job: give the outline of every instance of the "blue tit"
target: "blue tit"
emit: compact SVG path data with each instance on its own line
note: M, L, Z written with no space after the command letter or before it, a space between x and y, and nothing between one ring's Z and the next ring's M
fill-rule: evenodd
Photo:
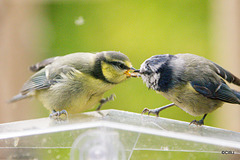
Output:
M166 54L162 55L156 55L151 57L141 64L140 70L135 72L138 72L148 88L152 89L159 93L169 100L174 102L166 106L150 110L151 109L145 108L142 113L148 112L148 114L152 113L158 116L160 111L175 105L191 115L196 116L204 115L202 119L198 121L194 120L189 124L203 125L206 117L208 113L210 113L223 105L224 102L236 104L240 104L240 92L234 90L229 87L226 83L226 81L234 84L240 86L240 79L235 76L231 73L215 63L209 60L199 56L191 54L179 54L173 55Z
M112 51L103 51L95 54L89 53L75 53L57 57L50 58L45 60L30 67L30 70L36 72L23 86L19 94L13 97L9 102L13 102L30 97L35 97L42 102L45 107L53 113L49 116L60 116L61 114L82 112L92 108L97 104L101 103L96 110L100 110L101 106L108 101L113 99L113 96L103 99L103 94L118 84L131 77L131 70L135 70L127 56L120 52Z

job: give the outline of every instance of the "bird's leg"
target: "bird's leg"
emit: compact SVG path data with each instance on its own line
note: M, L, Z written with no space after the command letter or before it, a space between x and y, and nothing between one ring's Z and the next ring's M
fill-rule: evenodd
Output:
M111 101L113 101L116 96L115 94L111 94L109 97L101 99L100 102L100 103L96 110L99 111L100 111L100 110L102 106L103 105L108 102Z
M200 120L199 121L195 120L192 121L192 123L191 121L189 125L193 124L201 126L202 125L204 125L204 119L206 118L207 114L204 114L203 118Z
M66 119L68 116L68 114L66 110L57 111L53 109L51 114L48 116L52 119L60 119L62 118L59 116L64 115L67 116L63 119Z
M169 104L165 106L154 109L143 108L145 109L142 111L142 114L146 113L147 111L149 116L150 112L151 113L155 114L158 118L159 115L159 112L170 107L175 105L176 104L173 103Z

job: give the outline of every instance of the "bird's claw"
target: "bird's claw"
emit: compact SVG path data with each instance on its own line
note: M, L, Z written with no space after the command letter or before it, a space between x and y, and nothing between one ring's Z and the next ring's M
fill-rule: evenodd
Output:
M66 110L57 111L53 110L51 114L48 116L52 119L57 120L66 120L68 118L68 114ZM62 115L65 115L63 118Z
M194 124L198 126L204 125L204 124L203 120L198 120L200 121L194 120L192 121L191 121L189 125Z
M116 97L116 95L115 94L111 94L109 97L101 99L100 102L99 106L97 107L96 111L100 111L101 108L103 104L108 103L106 102L113 101Z
M149 116L151 113L156 115L158 118L159 114L159 111L158 111L154 109L143 108L145 109L141 112L143 113L141 114L148 113Z
M149 115L149 111L151 111L147 108L144 108L144 109L141 114L143 114L147 112L148 112L148 116Z
M107 96L107 101L113 101L116 97L116 95L115 94L111 94L108 98Z

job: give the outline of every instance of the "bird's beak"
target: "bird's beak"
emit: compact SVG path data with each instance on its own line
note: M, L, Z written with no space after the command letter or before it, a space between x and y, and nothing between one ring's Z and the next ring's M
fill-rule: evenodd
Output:
M130 70L135 71L137 70L133 67L131 67Z
M136 70L135 68L134 73L140 73L140 69Z
M139 77L138 70L137 70L133 67L131 67L131 68L124 72L124 74L126 74L128 78L133 77ZM132 72L129 71L134 71Z

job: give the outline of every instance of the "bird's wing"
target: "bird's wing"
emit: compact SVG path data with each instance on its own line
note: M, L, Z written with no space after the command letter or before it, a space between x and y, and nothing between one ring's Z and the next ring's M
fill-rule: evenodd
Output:
M34 72L36 72L42 69L53 62L54 61L60 57L58 56L56 57L52 57L44 60L31 66L30 65L30 70Z
M66 65L59 68L51 68L47 67L41 70L32 76L23 86L21 92L24 95L35 90L39 90L46 89L53 85L57 83L63 83L68 79L74 79L75 77L79 77L83 74L81 72L72 67Z
M236 84L236 85L240 86L240 79L238 78L234 75L220 66L214 63L212 64L214 64L214 68L213 68L215 72L223 78L230 83Z
M206 82L201 81L197 80L193 81L190 82L190 83L195 90L199 93L209 98L216 99L226 102L231 103L240 104L240 101L234 93L234 92L222 79L222 81L218 83L214 83L210 81Z
M37 90L49 88L51 84L50 83L46 76L45 69L42 70L33 75L23 86L21 90L21 93L24 95L32 91Z

